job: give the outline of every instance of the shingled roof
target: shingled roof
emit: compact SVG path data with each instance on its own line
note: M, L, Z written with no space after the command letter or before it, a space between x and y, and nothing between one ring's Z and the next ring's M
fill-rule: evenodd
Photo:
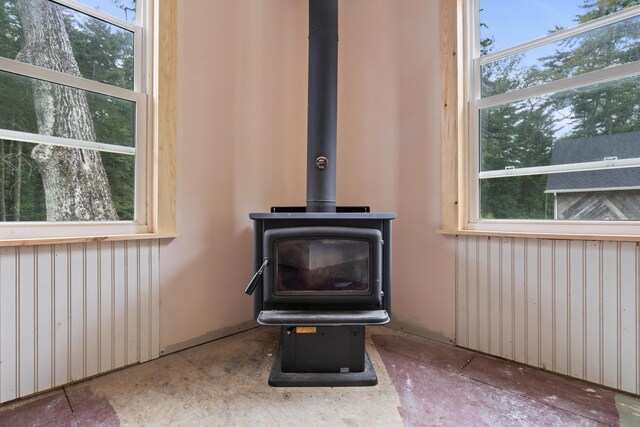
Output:
M552 165L598 161L602 161L606 157L616 157L620 159L640 157L640 132L630 132L628 133L596 136L559 141L554 144L551 161ZM640 167L624 168L549 174L547 182L546 192L578 192L602 190L631 189L640 188Z

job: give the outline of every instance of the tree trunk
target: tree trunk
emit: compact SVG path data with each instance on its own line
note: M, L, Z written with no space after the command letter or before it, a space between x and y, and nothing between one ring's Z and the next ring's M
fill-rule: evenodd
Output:
M13 208L13 221L20 221L21 200L22 180L22 142L14 141L15 149L15 156L16 154L15 163L14 175L13 196L14 205Z
M33 149L31 156L38 168L43 180L48 221L117 220L117 215L99 151L46 145L38 145ZM16 59L22 62L81 77L58 4L44 0L17 0L18 10L24 33L25 44ZM39 134L90 141L96 141L92 118L84 91L37 80L33 84L35 108Z
M6 204L5 193L6 177L7 161L5 153L5 140L0 140L0 161L3 163L0 165L2 169L0 177L1 181L0 186L0 221L6 221Z

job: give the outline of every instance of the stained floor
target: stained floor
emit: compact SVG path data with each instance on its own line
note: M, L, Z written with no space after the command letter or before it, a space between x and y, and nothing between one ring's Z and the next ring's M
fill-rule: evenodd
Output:
M258 328L31 398L3 405L0 409L0 426L319 426L640 426L640 399L579 381L381 327L368 327L367 332L367 349L378 375L379 383L374 387L298 388L276 388L268 386L267 381L277 346L278 332L277 328Z

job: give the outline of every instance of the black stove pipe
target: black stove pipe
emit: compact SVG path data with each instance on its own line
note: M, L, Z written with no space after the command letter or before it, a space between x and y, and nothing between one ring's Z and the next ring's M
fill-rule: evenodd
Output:
M335 212L336 204L336 134L337 112L337 75L338 53L338 0L309 0L309 48L308 93L308 134L307 157L307 212Z

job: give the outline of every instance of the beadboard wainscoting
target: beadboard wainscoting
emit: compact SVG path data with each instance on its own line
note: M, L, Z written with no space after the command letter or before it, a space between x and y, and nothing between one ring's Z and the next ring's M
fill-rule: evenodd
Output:
M159 357L159 243L157 239L65 244L0 248L0 402L5 402L118 368Z
M469 236L458 236L456 244L457 319L456 332L458 345L636 394L640 392L640 334L639 251L636 242L577 241Z

